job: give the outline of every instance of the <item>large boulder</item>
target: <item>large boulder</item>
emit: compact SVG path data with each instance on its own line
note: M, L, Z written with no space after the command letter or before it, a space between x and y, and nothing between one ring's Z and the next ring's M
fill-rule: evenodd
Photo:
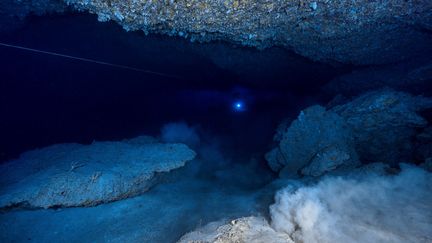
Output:
M331 111L326 111L325 107L317 106L312 106L300 112L300 114L285 131L279 131L279 137L278 146L266 154L266 158L271 168L275 171L281 171L281 176L293 176L300 172L304 175L318 176L337 168L355 166L359 163L357 155L354 149L354 144L351 131L344 119L337 114Z
M134 196L146 191L157 182L159 174L184 166L187 161L194 159L196 153L183 144L161 144L146 138L126 141L116 142L95 142L89 145L75 144L59 144L21 154L19 159L9 162L0 166L0 208L22 207L37 208L91 206Z
M318 176L342 166L352 167L359 163L357 155L362 163L382 162L395 167L400 161L415 162L422 162L432 156L431 146L432 142L431 128L427 128L428 122L419 112L432 108L432 99L421 96L414 96L406 93L385 89L363 94L344 104L334 106L330 110L326 110L322 107L318 106L311 107L301 112L299 116L289 127L284 122L276 131L275 140L279 145L266 154L266 159L273 171L281 171L282 176L291 176L298 172L304 175Z
M355 143L355 148L362 162L382 162L394 165L401 161L413 161L415 149L415 138L419 130L427 126L428 122L418 112L427 109L432 108L432 99L420 96L414 96L406 93L389 90L380 90L369 92L360 96L345 104L333 107L331 111L336 113L343 117L353 132Z

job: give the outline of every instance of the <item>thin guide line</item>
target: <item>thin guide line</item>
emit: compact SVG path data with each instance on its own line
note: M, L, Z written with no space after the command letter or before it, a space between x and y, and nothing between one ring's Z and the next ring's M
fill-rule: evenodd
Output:
M124 65L116 64L111 63L87 58L73 56L54 52L46 51L15 45L0 42L0 46L2 46L12 48L38 53L54 56L66 58L80 61L92 63L109 66L117 68L130 70L140 72L166 77L177 79L182 79L181 77L164 73L147 70L133 67Z

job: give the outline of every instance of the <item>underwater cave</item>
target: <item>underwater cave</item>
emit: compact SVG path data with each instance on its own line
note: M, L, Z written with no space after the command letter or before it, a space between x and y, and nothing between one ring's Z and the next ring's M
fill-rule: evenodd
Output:
M0 7L0 242L181 242L255 243L432 242L432 2L426 1L281 1L205 0L201 1L41 0L4 0Z

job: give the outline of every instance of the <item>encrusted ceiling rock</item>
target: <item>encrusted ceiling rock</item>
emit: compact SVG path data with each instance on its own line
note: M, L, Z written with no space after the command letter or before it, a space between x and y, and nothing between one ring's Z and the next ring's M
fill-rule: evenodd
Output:
M0 3L0 30L18 21L9 16L21 17L33 13L39 14L49 12L64 11L66 3L72 9L89 12L97 14L100 21L114 20L128 30L142 30L146 33L157 33L188 38L192 41L206 42L214 40L220 40L261 49L274 46L283 47L316 61L331 63L340 63L361 65L393 63L421 55L432 55L432 1L424 0L360 0L356 1L336 0L253 0L93 0L5 0ZM8 20L9 24L2 24Z
M432 50L432 1L420 0L389 0L377 1L365 0L353 1L337 0L333 1L325 0L316 1L304 0L287 1L283 0L168 0L162 1L146 0L63 0L76 9L97 14L100 21L115 20L127 30L142 30L147 33L159 33L189 38L193 41L202 41L223 40L248 46L263 48L274 46L282 46L314 60L325 62L337 62L357 64L378 64L395 62Z

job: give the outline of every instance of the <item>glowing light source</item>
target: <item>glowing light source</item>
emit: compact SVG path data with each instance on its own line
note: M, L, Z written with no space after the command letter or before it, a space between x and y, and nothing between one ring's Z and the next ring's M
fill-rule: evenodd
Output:
M245 109L244 103L241 101L237 101L233 103L233 109L238 112L240 111L244 111Z

